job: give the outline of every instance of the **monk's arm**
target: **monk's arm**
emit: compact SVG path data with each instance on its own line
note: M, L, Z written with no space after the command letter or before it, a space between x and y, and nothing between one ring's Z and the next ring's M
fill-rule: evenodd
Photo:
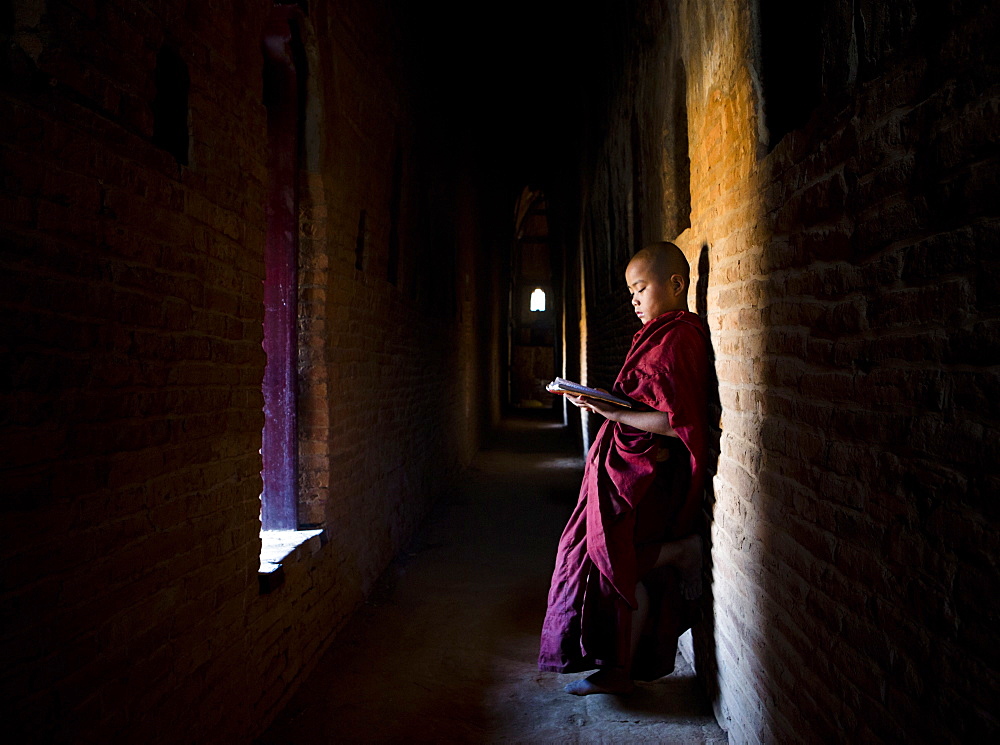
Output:
M652 433L675 437L680 437L671 426L669 416L666 412L655 411L633 411L611 404L594 399L579 397L568 396L572 403L583 409L599 414L610 420Z

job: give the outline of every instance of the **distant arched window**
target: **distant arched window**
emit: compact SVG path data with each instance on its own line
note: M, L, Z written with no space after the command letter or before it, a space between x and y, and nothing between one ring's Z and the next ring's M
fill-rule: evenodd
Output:
M535 312L542 312L546 310L546 296L544 290L537 288L531 293L530 300L530 311Z

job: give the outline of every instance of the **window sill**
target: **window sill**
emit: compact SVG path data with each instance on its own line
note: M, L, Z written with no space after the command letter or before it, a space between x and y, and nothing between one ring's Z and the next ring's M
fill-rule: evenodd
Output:
M284 565L297 562L317 553L328 540L324 529L315 529L313 530L290 530L262 531L260 534L262 542L258 577L261 594L270 594L284 583Z

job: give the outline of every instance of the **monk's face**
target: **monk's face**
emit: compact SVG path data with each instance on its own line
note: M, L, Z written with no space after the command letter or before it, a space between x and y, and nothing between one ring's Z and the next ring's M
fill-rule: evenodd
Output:
M640 320L644 324L671 310L681 310L686 308L686 281L678 274L669 275L663 271L658 271L654 262L636 257L626 268L626 281L632 297L631 301L636 314Z

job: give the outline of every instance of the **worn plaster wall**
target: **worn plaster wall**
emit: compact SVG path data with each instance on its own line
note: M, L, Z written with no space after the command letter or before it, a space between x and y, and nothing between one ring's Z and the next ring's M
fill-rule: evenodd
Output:
M271 2L245 0L217 3L26 0L7 5L0 16L0 126L3 336L2 389L2 705L5 733L21 742L247 742L276 712L474 447L488 408L472 367L487 351L474 285L490 288L489 260L473 258L479 247L478 192L457 164L418 134L425 125L415 106L400 24L383 3L314 3L299 25L308 71L300 192L300 522L327 529L325 544L285 567L285 584L265 596L258 589L263 352L261 342L266 137L260 44ZM191 78L186 112L190 137L183 154L161 148L154 130L157 57L166 46Z
M757 2L715 0L710 2L636 3L621 54L608 59L620 74L614 96L596 116L607 128L582 159L580 232L587 333L583 363L593 384L611 379L631 333L615 279L636 238L676 240L695 268L690 301L710 326L718 383L719 455L706 509L712 583L703 621L695 630L698 666L733 743L852 741L978 742L997 733L998 660L991 639L999 617L995 596L996 556L998 329L996 298L998 66L996 9L980 3L852 2L812 10L772 3L763 26ZM818 50L817 57L785 60L806 69L799 81L776 78L763 61L781 45ZM768 110L790 109L788 126L768 131ZM812 40L803 47L791 43L790 33ZM641 220L629 220L628 205L641 210ZM642 186L636 201L636 151Z

